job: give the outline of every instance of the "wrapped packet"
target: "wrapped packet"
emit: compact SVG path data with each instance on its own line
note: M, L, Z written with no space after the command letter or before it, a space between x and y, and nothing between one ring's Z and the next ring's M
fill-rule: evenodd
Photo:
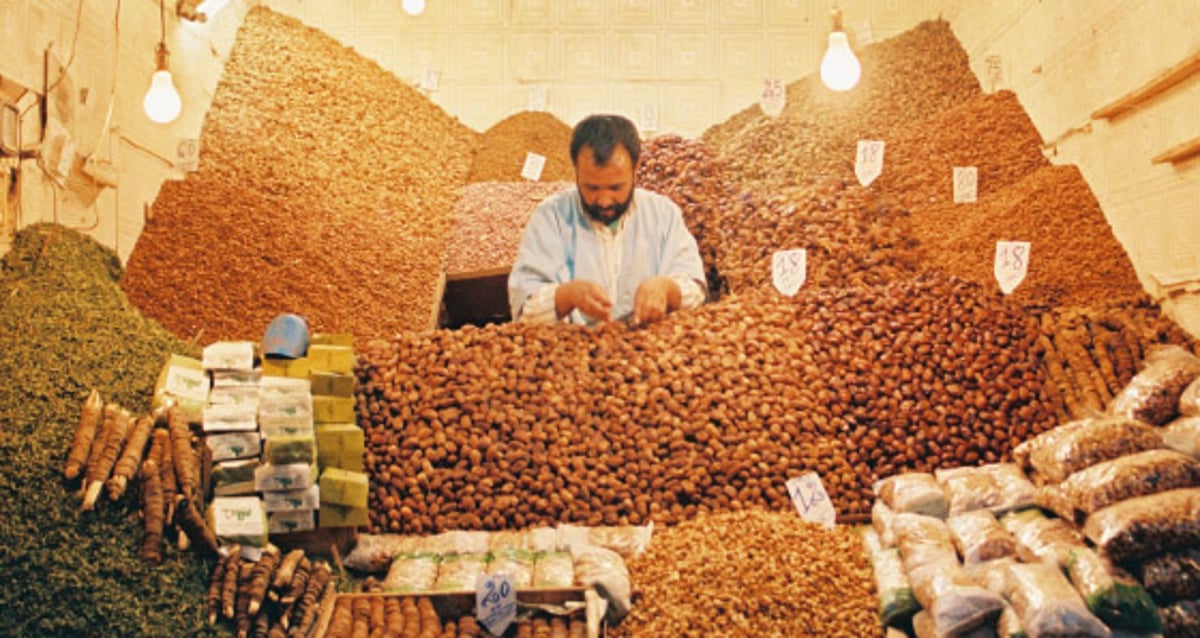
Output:
M1179 600L1200 598L1200 549L1191 548L1184 550L1164 553L1148 559L1135 567L1139 580L1156 601L1160 603L1169 603Z
M631 583L630 576L624 561L619 554L605 548L593 546L572 549L576 579L586 587L594 587L609 603L605 618L612 625L618 624L628 613L631 607Z
M915 614L912 620L913 632L916 638L992 638L996 635L993 629L984 622L971 629L961 631L947 630L937 626L935 613L931 610L925 610Z
M573 586L575 579L574 560L569 552L561 551L539 552L535 557L532 579L532 587L544 587L563 588Z
M947 555L957 560L952 538L948 528L943 520L929 516L909 513L900 513L893 516L893 528L906 571L910 572L915 568L929 561L942 558Z
M1073 432L1082 428L1095 419L1089 417L1061 424L1024 441L1015 446L1012 452L1014 460L1023 471L1030 472L1034 470L1032 459L1034 451L1057 445L1059 441Z
M1049 438L1045 444L1033 446L1029 453L1029 461L1034 471L1048 483L1057 483L1063 481L1073 473L1101 462L1142 451L1165 447L1156 428L1141 422L1121 417L1087 420L1059 435Z
M490 532L488 536L488 550L493 551L505 549L520 549L532 552L551 551L557 549L557 530L549 527L539 527L522 530L502 530Z
M414 551L415 547L413 537L394 534L359 534L353 547L343 560L345 566L360 572L371 574L381 574L387 572L389 567L396 556Z
M486 573L491 574L507 573L512 579L514 586L520 589L532 587L535 558L534 553L523 549L502 549L493 553L491 560L487 565Z
M1120 628L1134 631L1158 633L1163 630L1157 607L1147 591L1129 575L1101 557L1092 548L1079 548L1072 551L1067 567L1068 576L1090 611L1111 628Z
M1200 488L1185 488L1126 500L1095 512L1088 517L1083 529L1085 536L1117 563L1142 560L1161 553L1200 545Z
M1186 389L1200 374L1200 359L1180 346L1172 345L1158 348L1147 355L1145 368L1136 375L1112 400L1108 410L1115 415L1134 419L1161 426L1179 415L1181 397Z
M933 557L921 564L906 570L914 596L921 607L929 609L938 596L956 587L972 586L976 584L957 560L957 556L951 550L937 557Z
M1184 417L1175 420L1161 428L1160 433L1165 445L1169 448L1196 458L1200 458L1200 417Z
M1034 486L1015 463L996 463L974 467L970 466L935 470L935 478L942 487L948 502L948 512L949 516L980 509L985 509L997 515L1013 510L1027 507L1033 504Z
M417 542L417 550L443 555L458 554L483 554L488 551L489 543L489 533L484 531L449 530L435 535L422 537Z
M1194 600L1187 600L1174 603L1160 609L1164 630L1163 636L1200 636L1200 601Z
M1181 417L1200 417L1200 377L1196 378L1185 388L1180 397L1179 406L1179 413Z
M1017 542L1017 556L1025 562L1045 561L1064 569L1073 549L1084 546L1083 540L1077 531L1062 519L1045 517L1037 508L1005 515L1001 520L1002 526L1012 534Z
M1058 489L1070 508L1083 515L1069 517L1074 520L1083 520L1086 515L1120 501L1135 497L1176 489L1200 485L1200 460L1174 450L1156 449L1128 455L1102 462L1074 473L1058 485Z
M1024 630L1016 613L1011 606L1006 602L997 622L996 635L1000 638L1027 638L1028 634Z
M875 494L895 513L915 513L944 519L948 512L945 495L932 474L912 472L891 476L877 481L873 487Z
M1062 636L1106 638L1111 637L1111 631L1095 616L1090 612L1084 602L1057 566L1040 562L1027 564L1021 563L1008 566L1007 598L1020 620L1022 627L1029 636Z
M898 549L882 549L870 556L878 595L880 620L883 626L902 626L919 608L912 588L904 571Z
M426 552L414 552L396 556L391 563L383 583L383 590L393 592L421 592L433 590L437 579L440 556Z
M651 540L653 532L653 522L640 526L601 526L588 528L587 540L589 544L609 549L628 559L639 555L644 552Z
M924 609L930 633L935 636L961 636L983 627L991 630L1003 606L1003 599L995 593L976 585L971 578L955 560L942 563L929 563L920 567L910 574L914 595Z
M951 533L954 544L965 565L969 565L1015 555L1016 551L1016 541L1011 534L1001 526L993 514L986 510L976 510L952 516L947 519L947 526Z
M894 513L882 500L876 499L872 506L871 512L872 526L874 530L878 535L881 545L886 548L891 548L896 546L896 540L892 525L892 520Z
M1003 597L1007 590L1007 566L1018 563L1014 557L1006 557L984 562L963 567L974 583Z
M486 554L451 554L442 556L439 566L434 589L442 591L457 591L474 590L479 576L487 573L487 568L490 556Z

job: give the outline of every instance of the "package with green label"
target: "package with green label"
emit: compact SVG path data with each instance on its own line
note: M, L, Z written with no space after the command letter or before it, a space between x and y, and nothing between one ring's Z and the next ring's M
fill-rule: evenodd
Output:
M315 514L313 510L289 510L283 511L267 512L269 533L274 534L285 534L315 529Z
M367 507L369 486L367 475L362 472L356 472L335 468L327 468L321 474L319 481L322 502L322 506L327 503L363 508Z
M313 420L317 423L339 423L356 421L355 408L355 399L347 397L313 396L312 401Z
M429 591L433 589L437 579L441 557L437 553L419 551L410 553L404 553L396 555L389 566L383 585L384 590L388 592L420 592Z
M211 475L214 494L220 496L251 494L256 491L255 482L255 472L261 466L258 457L240 460L233 460L214 463Z
M547 551L536 554L532 579L532 587L552 587L563 588L573 586L575 581L573 556L569 552L563 551Z
M314 485L306 489L279 491L268 491L263 493L264 506L268 512L277 512L293 510L315 510L320 507L319 486Z
M350 374L326 372L312 372L310 377L312 395L324 396L353 397L356 383L355 377Z
M354 362L354 353L350 347L333 345L318 344L310 345L307 355L311 371L344 373L349 374L353 372Z
M205 436L205 444L211 452L213 461L218 462L233 459L245 458L258 456L261 450L261 436L256 430L247 432L234 432L210 433Z
M329 503L322 503L318 514L319 518L319 524L321 528L344 527L362 527L368 525L369 513L367 507L354 507Z
M1155 602L1143 587L1129 574L1099 555L1093 548L1080 547L1072 549L1067 566L1069 579L1082 596L1090 611L1110 627L1152 633L1161 632L1163 628Z
M252 370L254 366L254 357L255 343L246 341L219 341L204 347L202 355L202 364L205 370Z
M266 357L262 360L261 370L264 377L283 377L301 379L306 379L310 372L309 360L304 357L293 359Z
M204 407L207 403L209 391L209 378L200 360L172 353L164 364L156 383L152 408L157 409L164 407L169 402L180 407L190 423L202 423Z
M510 576L515 587L522 589L532 587L534 566L536 558L534 552L521 549L502 549L492 553L492 557L487 566L487 574L506 574Z
M265 510L261 499L256 496L238 496L234 497L217 497L213 499L206 513L208 522L222 545L235 543L256 547L265 547L268 537L268 528Z
M243 369L239 370L214 370L211 372L213 389L244 388L252 388L257 389L261 382L262 374L261 369Z
M257 468L254 473L254 486L259 491L273 491L306 489L315 484L317 473L316 464L299 463L295 464L277 465L265 464Z
M451 554L443 556L438 569L438 574L434 589L441 591L457 591L474 590L478 577L487 573L487 566L491 556L487 554Z
M264 444L263 461L274 465L303 464L310 464L316 461L316 441L312 434L272 434L267 436Z
M255 405L217 404L210 404L202 409L202 423L204 432L243 431L257 431L258 427L257 422Z
M363 430L353 423L330 423L316 425L316 437L319 463L322 469L329 468L338 468L346 470L360 472L364 470L364 460L365 442Z

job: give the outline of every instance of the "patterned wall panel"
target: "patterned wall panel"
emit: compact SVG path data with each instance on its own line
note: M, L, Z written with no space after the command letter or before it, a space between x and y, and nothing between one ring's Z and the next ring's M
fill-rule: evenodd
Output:
M764 75L763 38L755 34L740 34L738 35L720 35L719 60L719 71L722 78L729 81L739 78L746 78L761 79Z
M676 79L701 79L712 78L713 73L711 37L706 33L701 32L693 34L685 34L669 33L664 36L665 77Z
M556 90L551 97L551 101L562 105L560 109L556 109L555 113L562 121L572 126L581 119L591 114L612 112L614 108L611 96L612 91L609 83L564 83L560 90Z
M710 16L711 1L703 0L667 0L664 17L665 24L669 27L689 25L696 25L707 26Z
M379 65L395 74L399 75L401 58L399 36L393 33L375 33L368 31L358 31L350 44L363 55L376 61Z
M615 12L613 18L614 24L621 26L641 27L658 26L660 19L660 2L653 0L615 0Z
M563 3L553 0L513 0L512 10L513 12L512 21L515 26L524 26L543 27L556 24L558 20L558 13Z
M741 82L723 82L721 85L718 117L706 126L715 124L733 114L737 113L750 106L758 104L764 87L763 79L753 80L748 80ZM703 130L694 133L698 136Z
M479 26L494 26L498 27L504 25L504 0L459 0L451 4L457 5L458 13L456 20L461 24ZM436 4L436 2L427 2L427 6L431 4Z
M611 0L562 0L555 3L561 5L562 18L563 24L575 27L603 27L609 19L609 11Z
M693 131L702 130L716 120L716 104L719 92L717 82L689 83L668 82L663 84L662 89L664 98L659 109L659 133L689 134Z
M510 70L513 77L520 81L543 80L558 80L561 74L562 62L559 38L551 32L516 34L511 40Z
M454 104L453 110L446 109L458 117L466 125L478 131L485 131L497 122L497 105L502 103L503 85L499 82L461 84L450 87L444 92L440 91L447 103ZM441 100L434 100L440 104Z
M762 0L719 0L719 21L722 26L760 26L762 22Z
M354 11L354 4L346 2L323 2L317 3L307 2L305 6L310 24L320 25L321 29L328 32L336 37L342 33L347 33L355 26L353 17Z
M570 80L591 79L599 79L604 77L606 68L606 41L612 37L601 33L589 32L585 33L565 33L561 35L563 58L563 73L565 78Z
M663 97L662 89L658 83L642 83L638 84L623 84L614 88L611 108L607 111L626 116L635 122L643 134L651 132L647 130L640 118L642 111L649 107L654 108L658 121L654 128L661 130L662 119L661 104Z
M774 28L788 28L805 27L813 22L815 9L813 0L776 0L767 3L766 20L766 26Z
M444 76L447 81L461 79L470 82L497 82L503 77L505 56L504 36L494 31L486 32L469 32L456 39L451 55L452 61Z
M431 34L407 35L403 40L402 52L406 59L401 60L402 78L411 82L416 82L420 80L426 68L445 69L449 59L448 35Z
M816 68L819 63L821 53L814 41L814 33L805 31L776 32L767 36L766 72L769 76L791 81Z
M657 77L656 66L658 55L657 34L642 32L625 32L615 34L609 41L614 62L613 73L617 78L636 80L653 79Z

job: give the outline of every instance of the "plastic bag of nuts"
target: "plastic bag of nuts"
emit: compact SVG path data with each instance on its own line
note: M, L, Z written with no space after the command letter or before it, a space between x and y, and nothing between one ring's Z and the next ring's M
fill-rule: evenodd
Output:
M986 509L997 515L1013 510L1027 507L1033 503L1035 487L1015 463L996 463L973 467L969 466L936 470L934 476L946 495L949 516L980 509Z
M906 571L911 572L916 568L926 563L942 559L947 555L957 561L952 536L944 520L919 514L900 513L893 516L893 527Z
M876 482L873 489L877 497L896 513L915 513L944 519L948 512L946 497L933 475L929 473L910 472L884 478Z
M993 514L985 510L976 510L947 518L947 525L951 532L955 546L965 565L969 565L1015 555L1016 551L1016 541L1011 534L1001 526Z
M1074 473L1058 485L1058 490L1073 509L1086 515L1123 500L1169 490L1196 486L1200 485L1200 460L1174 450L1156 449L1137 453L1102 462Z
M1003 599L997 594L975 584L959 564L954 561L939 564L931 563L918 568L912 576L914 594L924 607L924 613L928 614L921 624L927 624L930 636L951 636L970 635L976 628L987 627L990 631L1003 607ZM914 616L914 623L919 622Z
M1135 376L1113 399L1109 408L1112 414L1136 419L1157 425L1165 424L1179 414L1181 397L1187 387L1200 376L1200 359L1180 346L1170 345L1156 349L1147 355L1145 368Z
M880 618L883 626L901 626L920 608L902 564L898 550L878 548L869 555L873 569L874 579L878 596Z
M569 552L561 551L539 552L535 557L532 579L532 587L557 588L563 588L573 586L575 578L574 560Z
M1200 459L1200 417L1182 417L1161 428L1161 435L1166 446L1180 452Z
M384 590L394 592L416 592L429 591L433 589L437 579L440 556L429 552L414 552L396 556L392 562L383 583Z
M882 500L876 499L872 506L871 515L872 523L872 527L878 536L881 546L885 548L891 548L896 546L896 539L892 525L893 511Z
M1010 602L1029 636L1064 635L1083 637L1109 638L1112 632L1094 615L1090 612L1077 592L1058 567L1044 562L1012 564L1008 566L1006 599Z
M1109 626L1139 632L1157 633L1162 631L1161 621L1154 601L1144 588L1130 575L1101 557L1092 548L1079 548L1072 551L1068 566L1068 575L1071 582L1082 597L1089 610Z
M484 554L449 554L443 556L438 567L438 573L435 586L435 590L452 591L474 590L479 576L486 573L490 555Z
M1185 488L1128 499L1095 512L1088 517L1083 529L1085 535L1115 562L1139 561L1161 553L1200 545L1200 488Z
M1009 514L1000 519L1002 526L1012 534L1017 542L1017 555L1023 562L1046 561L1065 568L1072 550L1085 545L1078 532L1062 519L1045 517L1037 508Z
M535 561L535 553L521 549L501 549L493 553L491 561L487 565L487 574L493 574L506 573L510 576L515 587L522 589L532 586Z
M1103 461L1151 449L1162 448L1164 444L1156 428L1141 422L1122 417L1091 419L1066 424L1026 442L1032 444L1027 457L1034 471L1047 482L1055 483L1061 482L1073 473Z
M1167 603L1179 600L1200 598L1200 549L1191 548L1185 550L1164 553L1150 558L1136 566L1135 571L1146 590L1160 603Z
M398 555L415 551L414 537L395 534L359 534L356 540L355 545L342 561L345 566L358 571L370 574L382 574L387 572L394 558Z

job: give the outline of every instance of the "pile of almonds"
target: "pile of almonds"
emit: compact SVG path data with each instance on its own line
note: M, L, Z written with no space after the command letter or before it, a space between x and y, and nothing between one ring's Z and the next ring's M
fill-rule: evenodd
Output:
M131 302L175 334L205 344L219 339L254 339L279 312L304 314L314 330L350 332L361 340L406 329L423 329L432 324L456 191L467 175L478 136L402 81L321 32L261 7L248 13L225 68L201 135L200 170L181 182L165 182L149 220L130 257L122 285Z
M769 636L824 636L854 638L878 633L878 604L871 585L873 576L858 533L842 525L830 531L816 524L799 522L794 512L770 512L754 509L737 512L701 515L677 526L655 530L654 539L645 553L627 562L635 589L635 602L629 616L609 633L614 636L712 636L758 638Z
M532 212L543 199L561 190L574 187L573 182L478 182L464 187L454 208L454 226L448 247L446 272L451 275L510 269L515 259L524 228Z
M641 329L614 324L591 330L575 326L514 324L400 335L368 344L360 356L358 408L367 436L367 466L372 478L372 526L378 531L418 533L455 529L500 529L561 522L601 524L679 523L705 511L790 507L784 482L806 471L820 472L839 512L863 514L869 509L873 481L896 472L1000 460L1017 442L1054 424L1050 408L1045 404L1036 326L1021 313L964 281L931 275L881 286L806 288L791 300L766 290L739 294Z
M523 181L522 172L528 152L545 157L545 164L537 181L549 182L558 181L574 181L574 171L569 152L571 127L549 113L533 111L522 111L503 119L483 133L467 181L471 182L510 182Z

